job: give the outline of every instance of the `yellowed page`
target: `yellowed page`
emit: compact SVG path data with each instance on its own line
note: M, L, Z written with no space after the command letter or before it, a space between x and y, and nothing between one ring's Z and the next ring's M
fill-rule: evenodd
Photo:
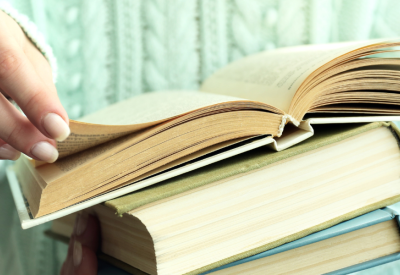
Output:
M384 222L331 238L286 251L228 268L217 271L212 275L232 275L236 274L247 275L256 275L269 274L282 275L286 274L307 275L318 275L336 271L343 268L362 263L392 254L400 252L400 241L398 225L395 220L389 220Z
M218 71L214 75L207 79L201 88L202 91L207 92L246 98L251 100L263 102L279 109L288 114L291 101L296 91L307 77L314 71L325 64L344 54L366 46L387 41L381 39L359 42L351 42L316 45L309 45L279 49L271 51L267 51L253 55L235 62Z
M59 142L57 145L59 152L61 158L97 145L116 138L122 136L156 125L171 119L191 112L196 110L221 103L237 101L247 101L242 99L229 96L212 94L206 94L195 91L163 91L144 94L110 106L97 112L82 118L78 121L70 120L71 135L63 142Z

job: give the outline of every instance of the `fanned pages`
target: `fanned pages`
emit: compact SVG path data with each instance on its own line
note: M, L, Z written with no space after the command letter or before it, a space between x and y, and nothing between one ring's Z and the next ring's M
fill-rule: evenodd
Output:
M57 144L61 159L52 164L23 161L23 191L31 206L34 217L40 217L138 181L145 177L185 162L187 157L212 147L242 139L261 137L274 137L271 147L277 150L283 150L313 135L312 128L303 123L308 114L323 115L333 118L329 123L344 122L343 118L335 120L338 114L347 118L346 122L358 122L399 120L400 88L400 59L382 56L390 55L400 43L395 41L375 40L371 41L295 47L260 53L237 61L223 68L204 82L200 92L169 91L145 94L116 104L79 120L70 122L72 134L66 141Z

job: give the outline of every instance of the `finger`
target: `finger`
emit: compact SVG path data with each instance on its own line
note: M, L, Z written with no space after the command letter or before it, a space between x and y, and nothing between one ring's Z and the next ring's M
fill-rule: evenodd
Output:
M35 159L53 163L58 158L58 153L54 146L55 146L55 141L44 136L37 128L33 126L31 122L16 109L10 102L6 100L4 96L0 95L0 138L6 143L10 145L15 149Z
M77 215L73 235L75 236L76 240L83 244L86 248L87 247L95 252L99 249L100 237L100 225L98 220L95 216L91 215L85 210Z
M72 260L72 258L67 258L65 262L63 263L60 274L63 275L73 275L74 273L74 268Z
M72 236L71 237L69 245L67 258L63 265L61 274L64 275L74 274L79 275L93 275L97 274L98 265L96 253L99 247L100 235L100 228L98 219L95 216L91 215L86 211L81 211L77 216Z
M35 65L34 68L38 76L40 77L44 84L49 85L50 90L56 92L53 80L52 69L49 63L42 53L38 50L30 40L27 40L27 42L24 48L24 51L30 63Z
M78 241L76 239L74 235L70 239L68 250L67 257L62 267L60 274L63 275L96 275L97 273L98 265L96 253L91 249L83 245Z
M90 249L84 246L73 238L71 239L68 250L69 251L66 259L62 267L60 274L63 275L97 275L98 266L97 257L95 253Z
M2 96L5 96L7 100L12 100L11 97L10 97L0 89L0 93L4 95Z
M68 250L66 259L63 264L61 270L60 274L63 275L70 275L74 274L73 254L73 249L75 240L73 236L72 235L69 241Z
M0 160L13 160L13 161L17 160L20 156L21 153L8 144L2 140L0 138Z
M46 78L39 76L33 65L27 57L22 49L15 40L9 38L7 32L3 31L4 26L1 26L2 22L0 22L0 41L3 41L0 45L0 88L18 104L33 124L46 136L61 141L65 139L69 134L68 117L58 98L54 84Z
M73 250L73 256L74 274L77 275L96 275L97 273L98 266L96 253L91 249L81 244L79 241L75 240Z

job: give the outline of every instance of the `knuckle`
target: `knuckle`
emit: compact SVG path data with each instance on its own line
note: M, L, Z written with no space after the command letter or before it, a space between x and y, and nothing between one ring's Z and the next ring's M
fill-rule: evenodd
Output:
M43 94L40 89L32 89L26 96L24 100L23 107L23 109L30 110L35 110L37 106L43 105L40 103L44 102Z
M21 64L21 61L17 54L15 53L11 50L2 50L4 51L0 51L0 79L2 79L7 78L17 70Z
M21 134L23 129L22 128L20 125L15 125L11 130L7 136L5 140L8 143L12 145L18 144L20 142L18 142L21 138Z
M35 135L33 130L34 126L27 120L28 121L20 121L19 123L15 123L12 127L8 132L4 141L19 151L26 154L29 153L30 148L35 139Z

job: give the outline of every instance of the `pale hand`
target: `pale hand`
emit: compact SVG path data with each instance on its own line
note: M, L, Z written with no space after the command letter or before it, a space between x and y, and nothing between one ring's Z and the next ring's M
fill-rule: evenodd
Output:
M37 160L53 162L57 159L56 140L61 141L67 138L70 132L68 116L60 102L52 77L51 67L45 58L26 36L18 24L0 9L0 129L0 159L17 160L21 152ZM7 98L13 99L23 111L26 116L17 110Z

